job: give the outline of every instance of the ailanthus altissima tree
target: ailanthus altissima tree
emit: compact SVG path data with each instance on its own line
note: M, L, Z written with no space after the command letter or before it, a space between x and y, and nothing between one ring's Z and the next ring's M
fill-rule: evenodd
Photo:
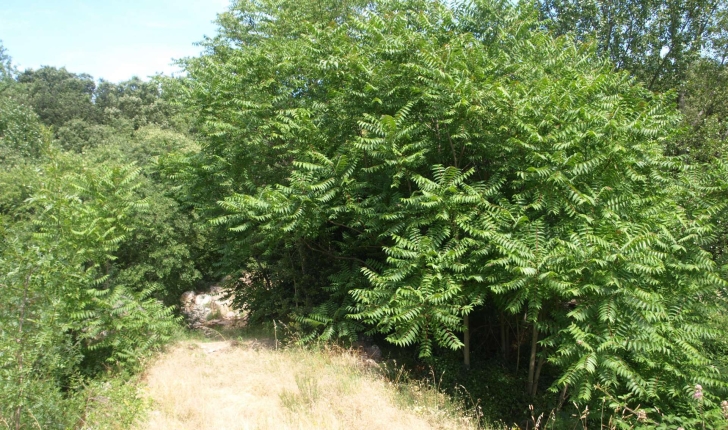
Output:
M666 97L655 95L599 57L590 46L551 36L539 29L533 9L502 2L475 1L457 6L428 1L316 2L277 0L240 0L220 20L220 35L207 41L205 55L185 61L189 76L182 86L186 105L196 112L207 141L182 173L213 225L220 226L226 267L229 271L248 270L258 282L239 293L254 313L274 313L277 305L326 337L351 336L364 329L379 331L397 345L419 344L422 355L429 355L434 344L455 349L463 347L467 316L475 307L490 299L504 312L525 318L530 328L528 392L535 395L544 361L559 367L561 374L552 387L585 404L605 394L663 407L687 404L689 386L699 383L713 391L725 388L724 380L700 349L703 342L715 334L703 323L725 284L702 245L711 235L707 210L683 206L680 163L663 155L663 144L680 118Z

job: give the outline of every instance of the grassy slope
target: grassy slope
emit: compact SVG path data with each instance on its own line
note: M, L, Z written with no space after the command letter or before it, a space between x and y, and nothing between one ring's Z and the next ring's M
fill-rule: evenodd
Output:
M474 418L466 414L444 396L422 384L395 383L382 376L381 372L368 368L353 352L336 349L313 350L296 348L276 349L274 343L251 340L236 342L208 342L189 340L180 342L148 367L144 380L146 394L151 400L151 411L137 429L359 429L463 429L478 428Z

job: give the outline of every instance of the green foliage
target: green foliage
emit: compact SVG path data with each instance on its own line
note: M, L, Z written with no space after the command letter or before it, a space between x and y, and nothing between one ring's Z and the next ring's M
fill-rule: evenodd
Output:
M206 41L207 54L188 61L183 103L198 114L197 128L206 135L200 154L179 161L176 175L188 178L198 208L219 231L226 272L246 270L262 281L259 298L293 298L293 309L279 300L247 302L268 317L292 315L327 336L351 337L361 326L340 323L348 319L382 333L395 345L419 345L422 356L430 355L433 347L462 348L463 317L489 299L505 314L525 318L533 338L528 392L537 391L536 361L547 361L561 371L552 390L567 389L572 400L587 404L608 393L670 409L686 401L685 390L697 382L720 391L726 384L702 346L718 334L703 322L720 306L712 298L725 285L710 254L701 249L712 239L711 216L700 203L684 198L693 191L683 180L680 160L664 156L664 146L680 119L667 96L655 95L599 57L593 48L540 31L532 8L481 2L451 8L435 2L379 1L359 5L273 1L238 2L220 21L220 36ZM299 295L313 255L319 282L325 275L330 284ZM238 293L247 294L248 283L240 283Z
M317 1L237 0L219 19L219 34L203 41L204 55L180 61L189 74L183 78L132 79L116 84L51 67L17 73L0 44L0 283L6 296L0 304L0 415L7 422L51 428L79 427L80 412L102 388L94 382L109 369L135 369L147 354L166 341L177 325L170 307L182 292L221 274L229 274L237 305L246 309L251 321L283 320L306 331L303 339L355 339L364 332L419 351L420 357L459 374L448 358L467 343L464 331L479 311L501 325L503 364L509 367L507 337L513 332L523 374L488 374L489 369L474 369L468 375L508 386L512 397L536 399L542 367L549 390L581 406L609 406L615 425L692 426L723 423L719 404L728 394L725 325L727 216L725 1L637 2L574 2L557 0L518 4L497 0L456 3L418 0ZM705 399L692 400L695 383L705 387Z
M39 120L34 111L10 98L0 97L0 162L6 167L20 163L25 159L37 159L47 151L50 140L48 131Z
M60 145L64 150L81 153L88 150L105 144L112 140L116 131L113 127L91 123L81 119L71 119L62 126L58 128L55 134Z
M161 78L156 78L146 82L134 76L132 79L116 84L104 81L100 82L94 93L94 104L104 124L111 125L118 129L138 130L142 127L153 125L166 129L185 130L185 120L178 115L178 109L162 90L167 82Z
M534 404L534 399L528 396L522 389L526 382L522 375L515 375L504 371L502 362L495 360L476 360L469 371L465 371L462 365L462 360L459 355L449 352L428 358L426 362L429 366L427 375L415 375L419 377L430 378L434 376L438 377L437 385L454 397L465 394L467 402L475 402L479 399L484 422L492 422L507 421L512 417L518 417L528 405Z
M174 118L176 110L161 94L159 82L145 83L135 79L118 85L102 82L98 88L90 76L73 74L61 69L47 67L7 78L7 89L0 98L0 283L3 292L0 317L0 422L13 427L76 428L93 422L108 427L113 423L99 419L99 414L115 413L114 427L129 425L141 402L128 400L120 410L97 404L98 398L110 399L136 388L118 386L119 371L133 372L178 329L179 320L166 304L176 304L181 291L193 289L202 277L194 258L207 252L205 238L193 224L193 216L174 200L156 165L159 157L171 151L188 152L196 147L185 131L185 120Z
M21 95L35 111L44 123L49 126L60 127L72 119L94 120L96 113L92 100L96 85L92 77L86 74L77 74L69 72L64 68L57 68L45 66L37 70L28 69L17 75L17 82L23 85L17 87Z
M163 180L157 161L169 152L183 152L191 150L195 146L192 140L184 134L154 126L144 126L128 138L116 135L102 145L90 150L85 154L91 163L102 163L106 160L123 160L139 165L140 171L138 194L148 205L146 210L136 216L134 222L136 228L118 250L116 264L119 269L115 276L129 285L155 287L155 297L162 299L169 305L177 304L182 292L195 289L197 283L207 271L204 259L198 262L199 257L206 254L208 245L205 235L194 223L193 215L187 213L184 206L175 200L176 194L169 189L178 184Z
M715 158L724 158L726 153L726 138L728 138L728 124L726 120L728 113L728 92L725 87L728 83L728 69L725 65L709 59L703 59L692 64L688 77L682 88L684 95L681 99L680 104L681 111L684 115L682 132L670 143L669 150L674 153L686 156L686 160L693 164L698 163L702 164L709 163Z
M12 97L34 111L45 125L52 128L62 148L76 152L81 152L100 145L117 137L130 137L140 128L154 126L167 130L186 131L187 120L178 114L179 108L161 91L165 82L173 80L160 78L145 82L136 77L118 84L102 81L97 84L90 75L70 73L65 69L45 66L37 70L28 69L16 75L8 75L6 96Z
M34 164L43 161L48 155L51 144L51 136L49 130L43 126L35 113L30 109L18 103L13 99L0 97L0 214L8 216L8 221L19 215L15 209L31 194L38 175ZM0 231L3 223L0 217Z
M152 297L156 286L144 284L131 285L115 273L119 270L116 254L125 241L131 240L140 215L145 211L147 204L137 193L139 168L103 165L94 168L78 165L76 160L57 155L43 170L43 179L23 210L33 215L29 221L19 221L6 230L1 256L3 290L6 295L0 308L3 330L0 338L5 358L2 367L5 383L0 391L3 417L10 422L14 420L30 423L33 416L64 428L62 414L55 418L53 408L67 408L71 414L73 397L62 393L77 390L83 373L94 373L109 367L135 367L143 357L168 338L177 325L171 310Z
M102 428L112 430L123 430L132 428L139 423L139 418L145 416L144 414L149 408L149 402L140 391L140 377L126 373L122 373L111 378L106 378L90 381L77 396L84 401L84 416L78 420L77 426L84 429Z

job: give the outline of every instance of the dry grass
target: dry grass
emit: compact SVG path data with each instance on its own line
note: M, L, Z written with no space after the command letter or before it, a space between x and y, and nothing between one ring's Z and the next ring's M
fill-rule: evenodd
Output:
M270 346L254 342L241 343L235 346L227 342L188 342L181 343L150 366L145 377L147 395L152 399L153 409L139 429L229 429L427 429L459 429L478 428L474 420L453 412L453 407L445 397L421 385L410 385L407 393L372 370L368 370L356 356L342 351L315 351L300 349L273 350Z

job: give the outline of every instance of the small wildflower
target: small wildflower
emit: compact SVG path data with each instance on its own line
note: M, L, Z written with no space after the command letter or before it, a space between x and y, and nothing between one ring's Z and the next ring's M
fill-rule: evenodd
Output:
M701 385L700 384L696 384L694 388L695 388L694 395L693 393L693 398L697 400L701 400L703 396L703 392L702 391L703 389Z
M721 408L725 419L728 419L728 401L725 400L721 402Z
M682 427L678 427L677 430L686 430Z
M581 340L577 340L577 342L575 342L579 345L582 345L583 343L583 341Z
M646 420L647 418L646 412L643 410L639 410L637 416L638 421L642 422Z

